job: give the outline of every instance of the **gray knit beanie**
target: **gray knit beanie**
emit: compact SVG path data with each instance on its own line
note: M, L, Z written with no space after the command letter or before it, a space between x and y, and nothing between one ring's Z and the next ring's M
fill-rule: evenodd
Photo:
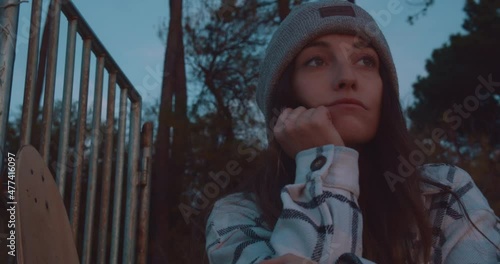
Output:
M276 88L276 84L287 67L307 43L323 35L334 33L358 36L367 41L369 45L375 49L388 76L389 83L384 85L393 89L398 95L398 84L395 66L386 40L375 21L368 12L356 5L344 0L325 0L316 2L303 4L294 7L275 32L268 46L264 57L259 68L259 79L256 94L257 103L265 118L268 126L273 113L271 106L271 100ZM278 113L274 113L277 119Z

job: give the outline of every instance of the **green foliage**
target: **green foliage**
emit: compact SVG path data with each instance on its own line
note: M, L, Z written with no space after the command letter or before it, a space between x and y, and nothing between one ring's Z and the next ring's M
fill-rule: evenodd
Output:
M432 140L432 133L442 128L445 132L445 137L438 141L438 146L429 159L431 161L453 163L463 168L471 174L498 214L500 210L500 196L495 187L500 186L500 115L500 64L500 38L500 1L484 0L479 1L467 0L464 10L468 15L462 27L468 32L464 35L456 34L451 36L449 41L434 51L431 58L426 61L427 76L419 76L413 87L416 103L407 110L412 123L410 130L421 140ZM486 88L488 81L490 89Z

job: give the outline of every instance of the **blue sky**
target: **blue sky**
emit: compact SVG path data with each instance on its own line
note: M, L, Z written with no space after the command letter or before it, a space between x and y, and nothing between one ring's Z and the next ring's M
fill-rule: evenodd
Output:
M142 1L122 0L73 0L74 3L119 65L142 96L146 104L150 104L160 97L161 76L165 46L156 34L162 21L168 22L169 5L167 0L146 0ZM463 9L464 1L448 0L437 0L427 13L412 26L407 23L407 16L420 10L420 6L409 4L424 0L356 0L357 4L364 8L374 16L386 37L392 52L395 62L400 84L400 99L404 108L413 102L412 86L418 75L425 75L425 60L430 58L432 51L447 42L451 34L463 31L461 26L465 16ZM26 66L28 30L31 5L23 2L20 12L18 38L11 104L11 118L19 113L18 107L22 104ZM64 65L67 24L66 19L62 15L61 22L55 96L56 100L62 98L62 82L64 78ZM73 97L74 101L78 100L79 70L81 51L81 39L77 43ZM184 1L185 11L200 15L201 0ZM91 70L89 104L93 99L93 93L95 70L95 60L93 57ZM187 95L192 98L197 94L193 89ZM391 5L400 3L395 13ZM107 77L103 82L106 88ZM217 0L209 0L216 4ZM46 6L48 1L44 1Z

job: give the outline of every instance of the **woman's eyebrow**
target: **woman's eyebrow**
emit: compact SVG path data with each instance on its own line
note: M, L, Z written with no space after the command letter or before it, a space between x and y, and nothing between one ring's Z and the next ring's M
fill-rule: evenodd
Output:
M318 40L309 43L303 47L305 48L301 49L304 50L308 48L315 47L329 48L330 46L329 42ZM369 43L363 40L358 40L352 43L352 47L358 49L373 48L367 44Z
M329 48L330 46L328 42L322 41L314 41L309 43L302 49L304 50L308 48L314 47L318 47Z
M358 40L354 42L352 46L355 48L360 49L364 49L369 48L367 49L372 49L371 45L370 47L367 41L362 40Z

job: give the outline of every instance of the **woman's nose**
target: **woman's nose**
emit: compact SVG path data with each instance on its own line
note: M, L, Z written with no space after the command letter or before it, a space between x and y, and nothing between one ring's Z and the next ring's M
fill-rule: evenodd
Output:
M334 90L338 90L347 88L354 89L356 88L356 81L353 70L349 64L345 63L339 63L334 71L333 86Z

